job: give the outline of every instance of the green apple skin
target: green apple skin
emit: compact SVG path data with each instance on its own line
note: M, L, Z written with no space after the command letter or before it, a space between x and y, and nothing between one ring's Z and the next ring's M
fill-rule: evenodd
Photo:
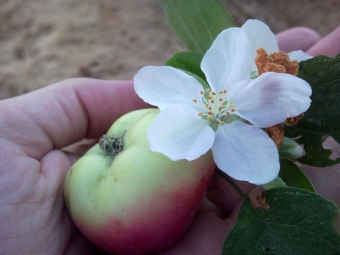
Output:
M160 111L156 109L145 109L128 113L116 121L106 134L117 137L124 137L123 144L124 150L112 161L110 157L105 155L97 144L93 147L71 167L65 182L65 200L71 216L79 230L93 243L102 249L111 253L122 254L149 254L158 252L167 248L179 240L188 227L194 216L214 173L215 165L210 152L193 161L182 160L172 161L164 155L150 150L147 138L147 129Z

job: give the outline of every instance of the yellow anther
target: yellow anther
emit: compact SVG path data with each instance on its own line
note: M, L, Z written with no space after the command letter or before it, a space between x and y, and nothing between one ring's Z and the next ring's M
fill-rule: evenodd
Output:
M235 106L234 105L231 101L230 106L231 107Z
M213 99L209 102L214 103L215 103L215 101Z
M225 89L224 88L223 93L227 93L227 90Z
M204 93L204 91L200 90L200 94L203 95Z
M191 100L195 103L198 101L195 99Z
M216 92L212 92L212 95L216 95Z
M231 109L232 112L235 112L235 109Z
M221 121L220 124L223 125L226 123L223 121Z
M226 116L227 114L229 117L230 113L231 112L226 112Z
M211 120L213 118L211 117L213 116L209 115L208 114L207 119Z
M200 112L199 111L198 116L202 116L202 112Z
M220 103L223 99L221 98L219 98Z

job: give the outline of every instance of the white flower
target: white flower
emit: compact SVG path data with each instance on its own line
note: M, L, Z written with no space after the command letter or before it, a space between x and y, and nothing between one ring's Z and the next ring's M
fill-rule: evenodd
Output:
M211 148L216 165L236 180L244 180L256 184L265 184L276 178L280 169L278 151L274 143L262 129L282 122L288 117L294 117L306 111L310 105L311 86L303 80L293 75L278 73L265 73L255 79L250 78L255 66L256 49L262 47L269 53L278 50L275 36L266 25L258 21L249 21L241 28L231 28L224 31L218 36L202 60L201 68L205 74L211 90L204 90L202 86L196 79L182 71L168 66L157 67L149 66L142 68L135 77L135 89L138 95L146 102L159 107L161 111L148 129L148 137L151 150L162 153L174 160L186 159L193 160L204 154Z

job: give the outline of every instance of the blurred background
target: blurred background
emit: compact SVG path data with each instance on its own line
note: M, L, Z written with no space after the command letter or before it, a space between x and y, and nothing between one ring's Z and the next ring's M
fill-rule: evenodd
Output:
M131 79L140 68L146 65L161 65L176 52L185 50L172 31L167 21L160 0L21 0L0 0L0 99L16 96L70 77L88 77L104 79ZM257 0L221 0L231 13L237 25L242 25L248 18L255 18L266 22L275 33L296 26L303 26L312 28L324 36L340 25L340 0L298 0L273 1Z

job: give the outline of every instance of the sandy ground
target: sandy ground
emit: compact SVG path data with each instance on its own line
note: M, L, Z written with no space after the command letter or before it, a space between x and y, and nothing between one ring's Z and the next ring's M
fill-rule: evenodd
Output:
M0 0L0 99L16 96L64 79L75 77L90 77L104 79L132 79L135 73L142 67L146 65L161 65L174 53L185 49L178 40L169 27L160 1L156 0ZM231 12L237 25L241 25L247 18L256 18L264 21L270 25L274 32L278 32L293 26L305 26L313 28L322 35L326 35L340 24L340 1L334 0L321 1L317 0L287 0L283 1L239 0L221 0Z

